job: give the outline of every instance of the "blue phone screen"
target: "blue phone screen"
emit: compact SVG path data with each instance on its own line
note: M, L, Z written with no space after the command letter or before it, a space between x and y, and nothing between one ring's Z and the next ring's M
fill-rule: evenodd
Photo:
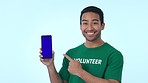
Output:
M45 59L46 58L52 58L52 36L50 35L43 35L41 36L42 48L42 53L43 57L41 57Z

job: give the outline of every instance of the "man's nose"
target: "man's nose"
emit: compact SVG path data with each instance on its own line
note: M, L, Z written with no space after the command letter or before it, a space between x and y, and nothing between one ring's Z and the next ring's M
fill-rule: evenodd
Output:
M87 30L92 30L93 28L92 24L90 23L89 23L87 28L89 29Z

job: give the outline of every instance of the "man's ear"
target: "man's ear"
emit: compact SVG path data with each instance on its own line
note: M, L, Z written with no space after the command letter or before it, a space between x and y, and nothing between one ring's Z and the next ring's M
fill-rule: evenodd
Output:
M105 26L105 23L102 23L101 28L101 30L104 30Z
M80 30L82 30L82 25L80 23Z

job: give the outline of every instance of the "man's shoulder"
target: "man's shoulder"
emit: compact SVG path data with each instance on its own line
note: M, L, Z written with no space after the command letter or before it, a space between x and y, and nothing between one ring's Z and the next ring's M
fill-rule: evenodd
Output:
M106 48L106 54L107 52L109 56L114 56L123 57L122 53L117 49L111 45L107 43Z
M81 44L77 46L70 49L68 50L77 50L82 48L83 46L83 44Z
M77 51L81 49L82 49L84 44L81 44L68 50L67 53Z
M114 51L118 52L120 51L108 43L106 43L106 49L107 47L109 51Z

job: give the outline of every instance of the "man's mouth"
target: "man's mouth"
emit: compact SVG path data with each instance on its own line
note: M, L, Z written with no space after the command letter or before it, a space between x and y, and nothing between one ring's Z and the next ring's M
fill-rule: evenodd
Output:
M86 33L86 35L90 36L94 36L97 31L93 30L95 31L88 31L84 32Z
M91 35L95 34L95 32L86 32L86 34Z

